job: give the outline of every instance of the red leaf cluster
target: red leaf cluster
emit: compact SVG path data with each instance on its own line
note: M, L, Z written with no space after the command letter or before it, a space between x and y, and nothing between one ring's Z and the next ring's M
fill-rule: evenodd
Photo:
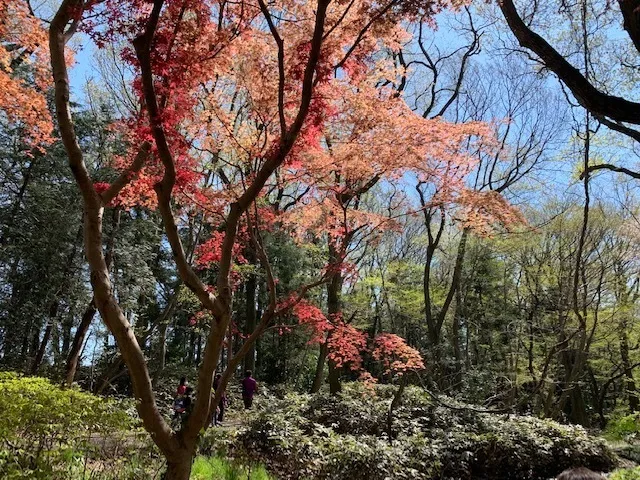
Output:
M300 324L309 327L312 332L312 336L308 343L315 344L324 343L326 334L334 329L334 327L321 310L316 306L305 300L302 300L293 306L293 314L297 317Z
M416 371L425 369L422 357L417 350L409 346L403 338L397 335L389 333L382 333L377 335L374 341L374 348L372 354L373 358L382 362L386 374L401 374L408 371Z

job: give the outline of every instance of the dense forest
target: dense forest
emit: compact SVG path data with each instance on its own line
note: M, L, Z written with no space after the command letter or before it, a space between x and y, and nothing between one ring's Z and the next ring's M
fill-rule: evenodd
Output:
M3 0L0 7L0 399L7 412L0 424L0 476L6 478L242 478L345 478L549 478L572 466L607 472L629 460L640 423L640 215L639 191L640 103L636 103L640 44L640 0L565 0L480 2L392 0ZM247 414L237 398L247 369L258 382L255 404ZM194 392L177 424L172 410L181 376ZM231 427L217 428L214 420L225 406ZM634 478L634 470L620 471L610 478Z

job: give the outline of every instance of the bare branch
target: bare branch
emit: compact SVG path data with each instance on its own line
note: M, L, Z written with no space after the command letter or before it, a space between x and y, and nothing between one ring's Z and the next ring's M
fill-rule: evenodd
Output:
M273 22L273 19L266 5L263 0L258 0L262 12L267 22L270 31L276 43L278 50L277 58L278 60L278 112L280 125L281 139L281 143L284 139L284 135L287 130L284 107L285 72L284 59L284 43Z
M611 164L599 164L595 165L590 165L587 170L580 175L580 179L584 178L585 174L593 172L599 170L608 170L628 175L636 179L640 179L640 172L636 172L623 167L619 167Z
M590 83L580 71L571 64L543 38L528 27L519 15L512 0L500 0L499 6L510 28L521 46L534 52L545 64L551 70L562 80L571 91L581 105L596 116L608 117L616 121L640 124L640 103L633 102L617 96L610 95L599 90Z

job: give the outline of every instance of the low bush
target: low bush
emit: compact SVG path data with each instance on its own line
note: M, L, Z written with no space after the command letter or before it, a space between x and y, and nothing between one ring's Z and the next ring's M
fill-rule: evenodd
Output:
M640 466L635 468L627 469L623 469L617 470L610 475L609 480L640 480Z
M136 427L137 418L131 404L117 402L89 394L76 389L63 389L46 379L37 377L22 377L10 372L0 372L0 403L2 410L0 417L0 478L6 479L23 478L89 478L89 474L94 478L137 478L135 457L124 455L128 445L140 452L144 444L135 434L127 433L127 439L118 438ZM116 477L108 477L116 470L114 461L104 470L101 465L106 457L126 458L126 465L121 465L124 470Z
M395 413L390 442L386 426L389 405L392 394L389 387L376 388L376 393L349 390L340 396L316 395L287 395L281 400L271 398L268 407L238 436L236 441L249 457L258 458L284 478L347 479L353 480L414 479L526 479L535 480L552 478L566 468L579 465L601 471L611 471L616 463L615 457L602 441L589 436L584 429L524 416L481 413L447 399L455 408L448 408L432 402L426 393L410 387L403 403Z
M610 420L605 431L605 435L608 439L613 440L631 442L639 440L640 428L640 413L633 413L628 415L617 417Z

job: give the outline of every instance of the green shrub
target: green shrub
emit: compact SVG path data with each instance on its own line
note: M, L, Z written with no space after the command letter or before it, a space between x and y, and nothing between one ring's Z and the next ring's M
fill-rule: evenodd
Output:
M549 479L570 466L581 465L600 471L609 471L615 466L616 458L601 440L591 437L583 429L525 416L479 413L470 408L448 408L435 404L419 389L409 388L407 397L394 416L391 443L387 435L386 422L392 394L387 386L370 395L360 395L345 389L345 394L331 397L326 394L287 396L281 401L272 398L268 407L237 438L248 457L257 458L284 478L344 479L354 480L415 479L419 480L442 479ZM448 398L448 403L463 407Z
M301 413L306 419L314 423L331 427L336 433L357 435L364 434L380 436L386 430L386 414L388 407L385 402L380 401L371 396L365 397L353 397L348 394L337 396L326 394L317 394L310 399Z
M104 447L103 437L118 431L131 429L134 425L133 419L120 404L74 389L62 389L46 379L37 377L22 377L10 372L0 372L0 403L2 410L0 417L0 478L56 478L62 470L69 471L84 463L82 467L86 472L85 452L92 448L98 449Z
M635 413L612 419L608 422L605 434L606 438L612 440L625 441L630 442L638 439L638 435L640 432L640 413Z
M623 469L617 470L610 475L609 480L640 480L640 466L632 469Z

